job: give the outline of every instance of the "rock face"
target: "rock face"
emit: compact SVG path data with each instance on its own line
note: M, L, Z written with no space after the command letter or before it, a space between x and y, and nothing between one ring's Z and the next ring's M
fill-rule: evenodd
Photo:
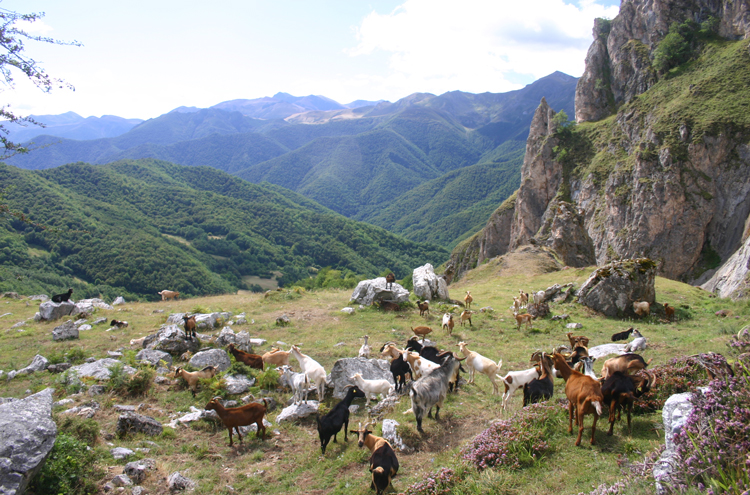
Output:
M194 367L200 369L210 365L215 367L220 371L225 371L231 366L231 362L227 353L222 349L210 349L205 351L201 351L197 353L190 359L189 364Z
M398 303L408 301L410 292L397 283L388 286L386 291L386 281L385 276L373 279L360 281L355 288L351 296L350 300L363 305L370 305L376 301L390 301Z
M69 320L61 325L56 327L52 330L52 334L53 340L57 341L61 340L78 339L79 337L79 328L75 325L75 321Z
M314 400L309 400L305 403L293 404L283 409L278 415L276 419L277 423L292 421L303 419L317 413L319 408L319 402Z
M225 383L225 387L228 393L234 395L243 393L249 390L256 382L255 378L249 378L245 376L239 375L229 375L224 377Z
M126 412L119 416L116 429L119 436L123 436L130 433L139 433L141 432L147 435L154 436L160 435L162 433L163 429L162 425L153 418L132 412Z
M154 366L159 366L160 361L164 361L167 365L167 367L171 367L173 362L172 356L168 353L161 351L149 349L143 349L136 354L136 361L144 361Z
M33 358L31 363L26 367L18 370L16 374L29 374L47 369L49 362L46 358L38 354Z
M646 258L627 260L612 263L596 270L586 281L578 292L578 301L586 306L611 317L635 316L632 305L636 301L646 301L653 304L655 300L655 286L656 266L654 262Z
M731 297L736 299L746 297L750 294L750 283L748 283L748 275L750 263L750 237L748 237L739 248L711 277L708 281L700 286L704 289L714 293L720 297Z
M56 441L57 431L56 425L51 416L53 389L49 388L27 398L0 405L0 456L0 494L20 494L24 493L29 481L38 473Z
M333 397L339 399L343 399L345 395L345 388L354 384L350 378L356 373L360 373L364 379L384 379L393 384L393 376L390 370L390 365L386 360L378 359L369 359L357 357L358 358L345 358L337 360L334 365L331 372L327 377L326 382L327 387L334 388Z
M419 298L431 301L438 300L450 300L446 279L435 274L433 266L429 263L413 270L412 278L413 282L414 292Z
M89 299L80 300L76 302L76 307L73 311L72 314L86 313L89 314L93 313L97 308L100 309L110 310L114 309L113 307L102 300L97 298Z
M71 315L75 308L75 304L68 301L59 303L55 303L50 301L45 301L40 304L39 309L39 313L42 320L51 321L59 319L65 316Z
M195 353L200 349L200 341L196 339L191 340L187 339L184 330L175 325L168 325L162 328L155 334L146 337L143 342L143 347L149 349L161 350L175 356L179 356L188 351Z

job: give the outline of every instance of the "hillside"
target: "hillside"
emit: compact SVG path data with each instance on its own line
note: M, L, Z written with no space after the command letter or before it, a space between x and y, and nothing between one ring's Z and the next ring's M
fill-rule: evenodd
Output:
M89 140L114 137L125 133L144 121L140 119L126 119L121 117L106 115L99 117L92 117L85 118L73 112L68 112L60 115L32 115L28 117L45 126L23 125L11 123L5 124L8 131L8 139L15 142L26 142L42 135L52 136L75 140Z
M376 227L346 219L288 191L283 195L269 188L251 184L208 167L184 167L154 160L120 161L102 167L78 163L34 173L3 165L0 169L9 208L25 213L30 220L53 228L47 231L7 217L2 219L3 264L0 290L22 290L26 288L53 292L66 285L91 293L117 294L119 290L135 296L155 299L157 292L167 288L189 295L233 292L267 280L275 286L307 277L317 269L328 266L372 276L391 268L400 278L424 263L441 263L448 253L439 247L411 242Z

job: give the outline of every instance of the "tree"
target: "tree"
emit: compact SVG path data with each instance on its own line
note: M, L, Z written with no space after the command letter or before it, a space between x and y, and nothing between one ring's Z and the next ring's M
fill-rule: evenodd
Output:
M23 28L23 24L38 21L44 17L45 13L36 13L24 14L0 8L0 73L7 88L13 88L15 84L14 76L20 71L24 75L40 90L47 93L56 88L68 88L74 90L73 86L61 79L51 77L35 60L26 53L26 47L24 43L28 41L35 41L60 45L83 46L77 41L67 42L47 37L31 35ZM26 153L30 149L7 139L9 131L4 123L0 123L0 159L5 159L19 153ZM25 125L44 125L29 117L18 116L11 111L8 105L3 105L0 109L0 119L7 122Z

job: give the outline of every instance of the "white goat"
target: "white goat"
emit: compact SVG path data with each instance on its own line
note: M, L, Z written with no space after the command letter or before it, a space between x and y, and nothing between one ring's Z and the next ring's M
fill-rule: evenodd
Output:
M307 397L310 384L308 376L304 373L297 373L292 371L288 365L284 365L278 368L282 370L282 374L292 389L293 393L293 401L296 405L301 402L307 402Z
M534 305L537 306L543 302L545 297L545 291L541 290L533 294Z
M360 348L358 356L361 357L365 357L363 358L369 359L370 354L371 350L370 346L368 344L368 335L364 335L364 342L362 346Z
M466 362L469 369L469 375L470 377L468 383L474 383L474 379L475 371L487 375L493 386L493 394L499 394L498 385L495 379L496 377L502 379L497 373L500 369L502 364L502 359L496 363L489 359L473 351L468 350L467 344L461 341L458 345L461 351L466 358Z
M416 352L405 351L402 351L403 359L410 365L412 372L413 378L415 381L440 367L440 365L420 356L420 354Z
M574 367L575 370L580 372L598 381L599 379L593 370L593 364L597 358L587 357L583 357Z
M524 385L540 377L540 373L538 372L536 366L525 370L515 371L511 371L506 374L506 376L501 378L503 381L505 390L503 396L502 408L505 409L507 403L516 390L523 389Z
M646 350L647 346L645 337L636 329L634 329L631 334L635 338L624 347L624 352L632 352Z
M394 391L394 385L384 379L370 380L372 379L364 379L359 372L357 373L350 378L365 394L366 398L366 407L369 406L370 400L380 393L382 398L386 397Z
M318 400L323 401L325 390L326 372L322 365L307 355L301 353L299 349L296 345L292 345L290 353L299 361L302 372L306 374L310 382L316 385L318 396Z

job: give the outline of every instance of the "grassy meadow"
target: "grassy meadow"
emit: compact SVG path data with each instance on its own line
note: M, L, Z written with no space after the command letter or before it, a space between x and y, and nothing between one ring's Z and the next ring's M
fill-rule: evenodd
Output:
M86 357L104 358L110 350L123 350L128 361L138 349L130 350L129 341L155 332L171 312L245 311L249 324L233 327L269 341L261 353L277 341L301 345L302 351L319 361L329 373L336 359L356 356L365 333L375 351L387 340L403 344L411 334L410 327L427 324L433 328L432 338L440 347L458 350L456 343L463 341L486 357L503 360L501 373L527 368L531 352L567 343L565 322L580 322L584 327L574 333L590 337L592 346L609 342L612 334L634 325L649 341L644 356L655 367L675 357L711 351L725 353L727 340L749 322L750 308L747 303L717 299L699 288L657 277L656 290L658 304L666 302L678 308L674 323L665 321L661 304L655 305L651 316L638 322L604 318L575 303L551 304L552 315L567 313L571 318L563 323L546 318L534 321L532 330L517 329L509 306L520 288L530 292L570 282L580 286L594 268L557 270L545 256L519 252L486 263L449 287L453 299L460 299L470 289L474 308L494 308L474 315L472 327L457 325L450 338L440 328L441 314L451 306L434 303L429 316L421 318L416 307L397 313L382 313L373 308L358 309L352 316L340 311L349 304L350 291L332 290L298 293L284 290L264 298L262 294L244 293L166 302L128 303L111 311L99 310L91 319L101 316L130 322L128 329L107 331L107 324L82 332L79 341L53 342L50 331L61 322L34 323L31 319L38 308L34 301L0 298L0 370L24 368L38 352L48 358L81 349ZM496 420L510 418L521 409L522 395L517 391L508 410L502 411L500 396L493 396L491 385L485 375L478 375L475 384L463 386L457 394L450 394L438 422L426 417L423 436L417 433L413 415L402 415L411 405L405 397L387 417L398 420L399 432L414 452L398 454L401 466L393 486L399 493L444 466L463 472L464 478L450 493L587 493L603 483L612 483L622 477L622 463L639 460L662 444L661 411L633 417L633 434L628 436L624 419L615 425L615 436L606 437L606 415L597 423L596 446L588 445L590 418L580 447L574 447L574 436L567 433L567 413L561 406L546 425L548 449L519 468L491 468L480 472L461 461L462 447ZM355 441L331 443L324 458L321 454L314 418L298 424L275 424L279 408L267 415L273 425L265 442L249 437L242 447L229 448L227 431L202 421L173 431L167 427L162 437L152 438L139 435L106 441L102 434L97 441L98 462L106 474L97 481L99 487L121 472L126 461L115 461L108 451L113 446L151 449L150 453L137 452L135 458L154 457L158 468L142 485L152 494L167 493L166 476L176 470L197 482L195 493L330 493L371 494L366 449L359 449ZM144 404L139 411L164 423L193 406L203 408L213 391L205 390L195 399L185 388L154 384L143 397L128 397L112 393L94 398L102 407L94 417L103 433L114 433L118 414L113 404ZM21 397L54 385L57 399L67 396L61 386L54 383L58 376L43 372L2 382L2 396ZM363 399L356 399L361 409L349 419L351 429L368 419ZM631 493L653 493L653 487L643 484L629 487ZM564 396L564 382L556 379L554 403ZM271 391L270 395L283 405L291 392ZM90 395L81 393L69 407L91 401ZM274 323L284 313L292 323L281 328ZM337 402L328 396L321 410L327 411ZM23 332L9 327L29 318ZM714 315L720 308L731 312L725 319ZM59 424L63 417L58 406L53 412ZM602 361L594 364L598 374ZM251 390L260 398L260 389Z

